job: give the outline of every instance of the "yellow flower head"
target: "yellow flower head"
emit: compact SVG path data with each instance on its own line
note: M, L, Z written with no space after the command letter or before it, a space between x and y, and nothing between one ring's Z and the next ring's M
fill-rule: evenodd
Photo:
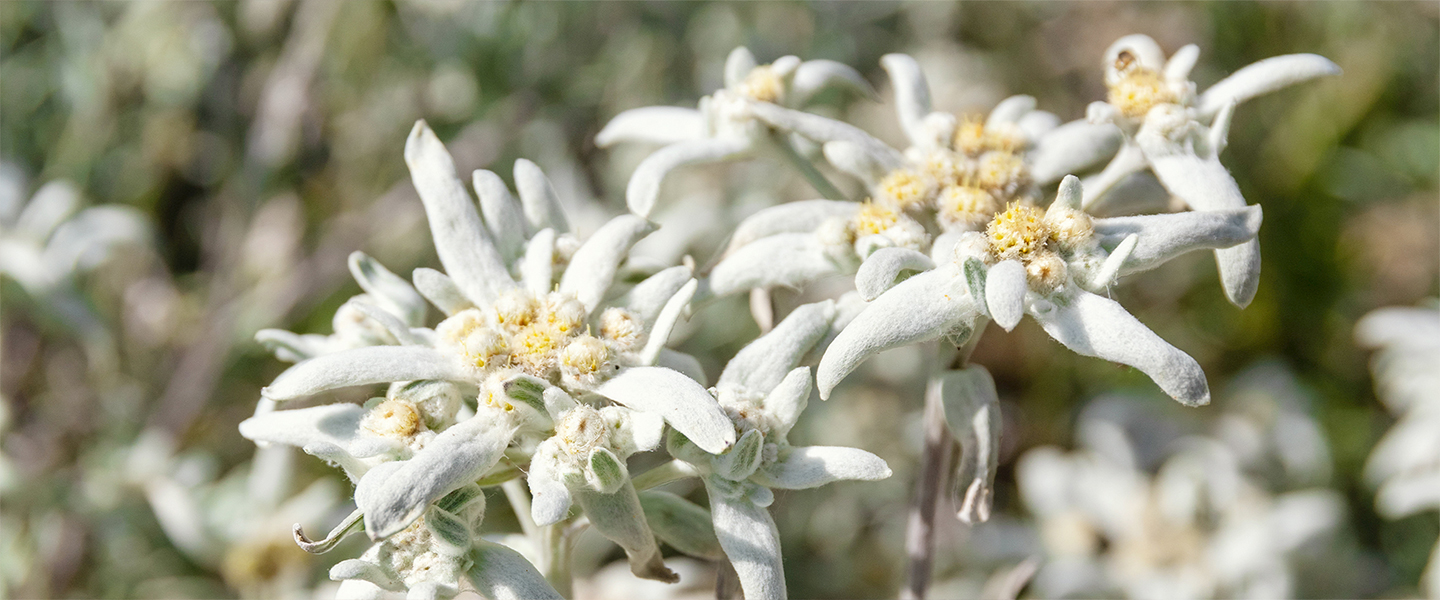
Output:
M1050 236L1050 232L1044 222L1044 212L1037 208L1018 202L1011 202L1005 211L996 216L988 225L986 231L991 253L999 260L1027 259L1043 250Z
M1157 104L1176 103L1177 99L1159 72L1141 65L1129 51L1122 51L1117 58L1115 67L1122 74L1119 80L1108 86L1107 101L1125 116L1131 118L1142 118Z
M753 68L739 87L739 93L755 101L775 103L783 100L784 90L784 81L769 64Z
M906 168L901 168L890 172L879 183L879 189L881 196L902 209L922 205L929 200L932 187L931 182L921 174Z
M882 233L897 223L899 218L898 212L887 205L868 200L862 203L852 222L853 227L857 236L876 234Z
M403 400L391 399L380 403L370 410L361 421L361 428L379 437L404 440L417 432L420 426L420 415L412 403Z

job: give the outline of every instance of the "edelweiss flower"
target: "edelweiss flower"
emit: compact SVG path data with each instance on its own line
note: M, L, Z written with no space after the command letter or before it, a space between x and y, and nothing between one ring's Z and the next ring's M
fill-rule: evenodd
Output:
M794 56L785 56L768 65L758 65L748 49L739 46L728 56L725 67L725 87L701 99L697 109L658 106L630 109L615 116L596 136L596 146L604 148L619 142L632 141L667 144L642 162L630 178L627 189L627 203L632 213L647 217L654 206L664 179L670 171L685 165L733 160L751 156L774 144L786 145L781 151L793 152L786 140L775 140L770 128L751 114L751 108L758 103L801 108L818 92L832 85L842 85L871 96L874 91L858 72L842 63L826 60L802 61Z
M662 347L697 285L685 266L660 271L626 291L614 287L616 273L630 246L653 228L644 218L628 215L613 219L582 244L569 234L548 181L532 162L516 162L518 203L493 172L475 172L480 212L456 176L452 159L430 129L420 121L407 142L405 156L428 217L445 274L425 268L415 271L415 288L360 256L351 263L371 299L350 305L385 331L371 339L388 343L317 354L293 366L261 392L267 401L286 401L341 387L393 382L387 395L364 406L336 405L263 413L241 424L241 433L256 441L291 444L339 465L356 481L356 502L366 531L374 540L401 539L367 555L368 564L391 564L384 577L361 565L332 573L336 578L363 579L383 589L399 584L450 594L456 573L490 582L484 555L497 565L512 564L513 552L480 544L474 534L473 497L448 501L488 475L512 479L533 450L536 438L568 435L579 422L592 422L597 414L608 425L632 423L657 443L661 418L711 452L724 452L737 436L712 396L691 378L661 363L704 377L694 359ZM605 444L570 448L574 457L593 462L597 447L621 458L646 444L611 431ZM433 330L411 325L424 309L411 310L417 293L449 315ZM616 407L593 409L572 399L611 400L645 415ZM495 583L542 590L516 571L518 579L494 579ZM592 516L597 528L608 535L604 516ZM634 537L617 540L630 551ZM602 488L613 493L608 475Z
M936 232L958 233L980 228L1013 200L1038 201L1038 187L1099 162L1114 153L1120 140L1113 128L1076 122L1057 127L1058 117L1035 109L1035 98L1017 95L1000 102L985 119L932 111L927 83L912 57L894 53L881 60L894 84L900 121L912 145L902 153L857 128L841 122L777 106L755 105L751 112L772 125L822 143L825 157L837 168L864 181L870 197L862 203L828 200L794 202L762 210L740 223L723 257L708 277L709 291L716 295L779 285L798 287L826 275L851 272L876 249L894 247L927 252Z
M1377 487L1376 508L1386 518L1397 519L1440 507L1440 497L1436 493L1440 479L1440 439L1434 434L1440 426L1440 363L1440 311L1433 308L1392 308L1378 309L1365 316L1356 326L1356 339L1362 346L1380 349L1372 362L1377 388L1377 396L1399 419L1376 445L1365 465L1365 475L1370 484ZM1430 597L1440 596L1440 543L1436 544L1422 579L1422 587Z
M1112 187L1131 174L1150 168L1166 189L1195 210L1241 209L1247 204L1234 180L1218 159L1226 144L1231 117L1237 104L1251 98L1318 77L1339 74L1341 69L1328 59L1311 53L1273 57L1248 66L1197 95L1195 84L1187 79L1200 53L1196 45L1187 45L1166 60L1160 46L1148 36L1137 34L1120 38L1105 51L1105 82L1109 91L1107 101L1091 103L1087 111L1090 122L1116 124L1125 136L1124 145L1102 172L1087 180L1084 207L1090 208ZM1258 240L1215 251L1226 296L1237 306L1246 307L1257 291L1260 262Z
M774 329L745 347L728 363L713 391L740 437L733 447L722 453L709 452L678 430L672 430L667 445L671 455L694 466L706 485L716 537L738 574L745 599L787 598L778 530L765 508L773 502L772 489L806 489L841 480L880 480L892 474L883 460L864 450L842 447L792 447L786 437L806 405L811 392L810 368L797 366L804 356L827 335L837 311L832 300L798 307Z

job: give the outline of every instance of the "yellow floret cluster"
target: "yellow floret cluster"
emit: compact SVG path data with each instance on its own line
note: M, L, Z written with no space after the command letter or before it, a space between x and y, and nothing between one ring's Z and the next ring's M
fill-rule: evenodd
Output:
M755 101L776 103L783 100L784 90L784 81L769 64L753 68L744 80L739 86L738 93Z
M1056 290L1065 280L1068 274L1067 264L1062 255L1093 241L1093 226L1087 213L1058 206L1048 212L1021 202L1012 202L985 227L986 238L990 255L995 261L1018 260L1025 266L1031 286L1042 291Z
M1024 135L1013 125L986 128L983 118L975 116L965 116L957 125L952 140L952 147L955 151L971 157L977 157L988 152L997 152L1016 153L1024 151L1027 144Z
M404 441L419 431L421 427L421 420L419 412L413 404L407 401L398 399L388 399L373 407L361 421L361 429L377 436Z
M1132 61L1123 65L1116 64L1121 67L1121 79L1108 85L1107 101L1128 118L1143 118L1154 106L1177 102L1177 98L1169 86L1167 86L1161 74L1152 69L1143 67Z

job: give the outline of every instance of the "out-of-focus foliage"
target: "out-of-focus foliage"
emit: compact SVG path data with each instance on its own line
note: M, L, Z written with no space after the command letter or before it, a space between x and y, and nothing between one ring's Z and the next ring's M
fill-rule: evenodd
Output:
M1354 569L1306 569L1293 591L1308 596L1414 594L1438 533L1433 511L1389 522L1375 513L1375 489L1360 476L1368 455L1393 418L1376 399L1364 352L1351 339L1356 318L1381 305L1412 305L1439 292L1440 16L1434 3L695 3L323 2L244 0L236 2L0 2L0 207L23 206L50 182L65 181L77 189L78 207L129 207L149 229L86 259L63 283L63 299L8 272L1 278L0 579L9 597L130 597L309 596L333 592L324 571L336 558L301 554L286 539L290 522L324 529L348 511L342 483L316 460L261 450L235 434L237 423L254 412L259 389L284 368L251 339L263 327L328 334L335 308L359 291L347 274L345 256L362 249L399 273L438 263L399 152L415 119L425 118L447 143L461 172L487 167L508 178L514 158L528 157L546 170L582 236L623 210L628 175L651 148L596 149L591 140L602 124L624 109L657 104L686 105L718 88L725 54L744 43L764 62L784 54L836 60L861 70L889 98L878 57L894 51L914 54L930 80L937 110L982 114L1009 94L1027 93L1065 120L1082 117L1086 103L1103 98L1101 52L1124 33L1147 33L1169 52L1194 42L1204 50L1192 77L1203 88L1260 57L1309 51L1332 58L1346 74L1249 102L1235 119L1224 160L1250 202L1264 207L1262 280L1257 298L1243 313L1224 301L1207 255L1186 256L1176 268L1139 275L1113 292L1144 323L1200 360L1216 393L1216 405L1161 419L1232 442L1234 413L1274 415L1244 395L1302 396L1329 452L1327 485L1344 499L1340 522L1308 556L1342 555ZM903 576L905 509L917 461L923 372L918 350L900 349L873 359L791 433L792 442L865 447L895 467L891 480L777 494L775 505L794 597L893 596ZM1087 399L1132 388L1159 411L1177 413L1140 373L1066 353L1030 322L1009 335L988 335L973 358L996 376L1006 421L995 519L973 529L943 518L935 595L969 596L1003 587L1010 570L1044 546L1016 481L1016 459L1035 446L1087 447ZM635 252L671 264L687 253L704 266L738 219L762 207L815 195L803 180L771 163L755 162L684 170L667 183L661 232ZM742 299L706 305L672 337L713 375L757 330ZM606 567L622 553L589 533L577 551L578 591L598 597L631 597ZM833 95L818 108L878 134L897 131L891 105ZM1280 389L1227 384L1262 360L1285 366ZM487 527L498 533L519 530L494 497ZM821 284L806 295L776 294L782 308L834 295ZM685 562L686 594L712 567ZM1275 484L1288 469L1273 466L1246 474ZM1154 477L1159 460L1136 467Z

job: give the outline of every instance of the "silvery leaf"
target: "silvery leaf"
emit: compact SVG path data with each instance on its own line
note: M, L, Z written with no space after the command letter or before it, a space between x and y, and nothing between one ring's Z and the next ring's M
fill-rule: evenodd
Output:
M458 585L438 582L433 580L425 580L410 586L405 596L405 600L448 600L459 593Z
M803 106L818 92L832 85L836 85L850 89L869 98L875 98L876 92L858 71L845 64L829 60L810 60L802 63L795 69L787 102L793 106Z
M449 357L431 348L420 346L375 346L354 349L318 356L294 365L278 376L271 385L261 390L262 395L273 400L290 400L342 387L423 379L464 380L465 375L458 364Z
M531 505L531 516L537 525L546 526L559 522L567 516L572 501L570 491L562 480L555 439L551 438L541 442L537 447L531 461L527 481L532 498Z
M1149 165L1145 153L1134 143L1125 141L1107 165L1100 173L1087 177L1083 181L1083 208L1094 213L1094 209L1112 188L1131 175L1145 170Z
M627 553L632 573L638 577L673 583L679 581L679 576L665 566L654 535L646 521L642 507L633 486L626 479L615 493L606 494L584 489L574 491L574 499L581 507L595 529L607 538L617 543Z
M715 533L723 550L735 568L745 600L781 600L788 598L778 533L773 520L767 511L746 497L730 497L715 488L710 478L705 478Z
M368 299L356 297L346 303L372 321L380 325L400 344L409 346L418 345L423 345L424 341L413 333L409 327L395 315L375 305Z
M655 229L655 225L646 219L633 215L622 215L612 219L596 231L574 254L561 279L559 292L573 295L591 312L597 307L612 283L616 272L632 245Z
M938 384L947 423L952 434L961 445L960 463L956 473L955 484L960 502L956 516L968 525L987 521L991 512L995 474L998 468L1002 425L997 395L993 380L983 366L973 365L965 369L942 373L938 378Z
M708 385L708 380L703 367L694 356L666 348L662 348L656 359L654 366L666 368L679 372L699 383L703 386Z
M988 312L992 319L1006 331L1012 331L1024 314L1024 303L1025 295L1028 290L1027 273L1022 263L1016 260L1005 260L990 268L986 275L985 295Z
M847 123L813 114L789 109L766 103L753 103L750 109L756 117L777 128L789 131L816 142L823 143L845 141L853 143L863 148L865 152L877 155L894 155L897 163L901 160L899 153L863 130Z
M638 142L660 144L669 144L705 137L704 116L696 109L665 106L653 106L626 110L613 117L594 138L596 147L605 148L621 142Z
M1188 406L1208 405L1209 391L1204 372L1193 358L1166 342L1132 316L1120 305L1112 300L1080 290L1073 290L1073 297L1067 302L1057 302L1043 311L1037 309L1032 314L1048 334L1071 350L1083 355L1101 358L1135 367L1149 376L1171 397Z
M741 349L727 365L717 382L716 388L738 387L755 392L768 392L780 384L816 342L825 337L836 314L834 301L824 301L800 306L795 309L773 329Z
M393 273L372 258L362 252L357 251L351 254L348 262L351 273L364 291L368 295L383 308L397 316L408 326L424 326L426 312L425 301L411 284Z
M773 419L771 434L774 441L784 440L807 405L812 390L811 373L809 367L799 367L790 371L780 383L768 392L762 403L763 410Z
M895 95L898 116L902 127L913 145L922 145L923 141L921 123L925 117L931 113L931 100L928 84L918 64L912 57L902 54L887 54L881 58L881 64L889 76Z
M707 452L719 454L735 442L736 436L734 426L708 391L689 378L675 371L659 367L632 367L623 370L598 388L597 393L632 409L659 414L674 428L684 434Z
M299 362L320 354L324 349L325 336L308 336L277 329L263 329L255 333L256 341L281 360L289 362Z
M1205 115L1213 115L1230 101L1243 102L1251 98L1318 77L1341 74L1340 67L1325 57L1313 54L1293 54L1268 58L1244 67L1207 89L1198 100L1199 111Z
M529 561L519 553L505 546L478 539L470 553L472 566L466 571L466 577L476 591L488 600L564 600Z
M1004 99L992 109L984 124L985 129L999 128L1004 125L1015 125L1026 115L1035 110L1037 102L1034 97L1026 95L1016 95Z
M645 517L658 538L678 550L688 555L711 560L718 560L724 556L716 536L709 512L700 506L672 493L656 490L645 490L638 494Z
M710 295L721 297L751 289L781 286L798 289L813 281L829 275L840 273L840 268L829 257L819 241L811 233L783 233L762 238L737 249L720 261L711 271L707 280Z
M421 515L429 504L464 484L475 481L496 463L511 440L516 425L490 415L481 414L461 422L440 433L409 460L383 464L369 471L357 484L355 498L357 506L366 513L366 533L373 539L382 539L399 532Z
M1110 253L1088 281L1080 282L1083 288L1098 293L1109 288L1120 274L1123 267L1129 264L1129 260L1139 241L1139 235L1132 233L1123 238Z
M395 592L405 592L407 588L403 582L374 563L359 559L347 559L337 564L329 570L329 578L334 581L349 580L357 580L366 582L386 591Z
M1123 139L1120 129L1110 124L1093 124L1081 119L1059 126L1038 138L1033 149L1026 154L1030 167L1031 176L1037 184L1046 185L1068 174L1085 172L1101 162L1115 155L1122 145Z
M734 481L744 480L751 475L760 464L762 447L764 443L764 436L759 430L751 429L746 431L732 447L714 458L711 462L715 475Z
M1055 129L1061 125L1060 117L1052 113L1041 110L1033 110L1023 115L1016 123L1016 125L1033 146L1034 142Z
M1094 219L1094 230L1103 247L1112 248L1127 236L1133 234L1138 235L1137 245L1120 273L1127 274L1151 269L1177 256L1194 250L1226 248L1253 239L1258 232L1263 216L1261 206L1255 205L1239 209L1188 212Z
M762 209L747 217L736 226L725 251L727 255L746 245L761 239L781 233L812 232L826 221L832 218L850 219L860 207L858 203L846 201L820 200L790 202Z
M1188 44L1173 53L1167 61L1164 68L1164 79L1169 82L1175 82L1188 81L1191 72L1200 54L1200 48L1194 44Z
M837 481L850 480L874 481L887 478L893 473L884 460L873 454L860 449L843 447L806 446L795 448L774 463L766 464L752 476L752 480L766 487L781 489L808 489Z
M757 65L757 61L751 52L745 46L739 46L732 50L727 57L724 68L724 83L727 88L741 85Z
M484 169L473 171L472 182L477 195L484 220L496 247L506 263L514 261L523 251L527 229L527 225L522 206L511 194L503 180L494 172Z
M653 324L663 309L681 288L687 285L691 279L692 271L688 266L679 265L659 271L637 284L621 299L614 304L637 313L647 324Z
M648 216L654 207L665 177L672 171L683 166L700 163L727 161L747 155L752 150L753 142L747 138L705 138L685 141L669 145L651 154L639 164L631 177L626 191L627 205L633 214L643 217Z
M657 449L664 437L665 425L663 418L656 414L637 411L618 406L610 406L600 409L600 413L610 428L610 447L621 462L636 452L649 451Z
M645 346L640 353L640 363L646 365L654 365L668 340L674 328L695 294L699 284L697 280L692 279L680 288L666 304L657 317L651 329Z
M628 471L622 461L606 448L601 447L592 449L584 473L587 483L596 491L602 494L614 494L622 485L628 481Z
M537 231L547 228L553 229L558 235L569 232L568 222L557 194L548 178L537 164L526 159L517 159L513 169L516 187L530 231Z
M820 361L816 377L822 399L827 399L836 385L866 359L882 351L907 344L937 338L959 325L981 316L980 302L969 296L967 283L959 265L949 263L936 269L919 274L897 285L871 303L836 337Z
M502 291L514 286L502 257L493 245L473 202L458 177L451 155L422 119L417 122L406 143L405 160L410 169L413 183L425 209L438 256L448 275L472 302L488 303Z
M470 527L460 517L438 507L433 506L426 511L425 524L432 534L432 539L438 542L434 545L441 554L449 556L460 556L469 550L471 544Z
M855 287L865 301L871 301L895 285L897 280L904 271L927 271L935 268L935 262L923 253L906 248L891 247L878 250L865 259L855 275Z
M447 315L451 316L463 310L476 307L448 276L435 270L427 268L416 268L412 275L415 287L420 294Z
M527 291L537 295L548 293L553 289L554 249L556 235L553 229L546 228L539 231L528 241L520 268L522 281Z
M893 151L883 151L872 145L864 145L844 140L827 142L822 145L822 151L827 161L837 169L858 178L868 186L873 187L889 173L901 166L900 155Z

